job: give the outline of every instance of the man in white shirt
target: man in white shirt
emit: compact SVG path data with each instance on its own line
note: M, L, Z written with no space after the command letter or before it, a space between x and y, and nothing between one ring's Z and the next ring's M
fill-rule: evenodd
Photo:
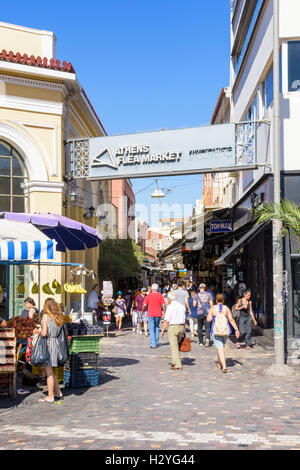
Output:
M175 292L170 292L168 295L168 305L164 319L165 321L161 331L161 338L164 334L164 332L168 327L168 337L171 349L171 354L172 358L171 363L171 370L182 370L182 365L179 350L179 344L184 334L185 330L185 306L176 300Z
M99 298L100 292L100 288L98 284L95 284L92 289L88 297L87 303L88 311L93 311L97 309L100 305Z

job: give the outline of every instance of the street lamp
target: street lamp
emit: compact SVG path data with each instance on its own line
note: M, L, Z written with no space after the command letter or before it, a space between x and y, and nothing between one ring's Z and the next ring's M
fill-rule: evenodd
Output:
M165 193L160 189L158 187L157 178L155 181L156 183L157 188L156 186L156 188L151 195L152 198L161 198L165 197Z
M156 188L151 195L152 198L160 198L165 197L165 193L160 189Z

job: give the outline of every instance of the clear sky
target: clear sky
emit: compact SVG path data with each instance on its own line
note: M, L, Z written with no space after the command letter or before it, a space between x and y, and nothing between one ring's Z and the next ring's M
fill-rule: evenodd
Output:
M42 29L54 31L57 37L57 59L71 61L79 79L109 135L166 129L190 127L209 124L221 89L229 85L230 23L230 0L98 0L86 0L82 2L52 0L47 2L15 0L1 11L1 21ZM202 175L159 179L158 184L161 188L174 188L162 202L167 203L193 204L202 194ZM152 201L150 197L156 182L151 179L137 179L132 181L137 203L149 205Z

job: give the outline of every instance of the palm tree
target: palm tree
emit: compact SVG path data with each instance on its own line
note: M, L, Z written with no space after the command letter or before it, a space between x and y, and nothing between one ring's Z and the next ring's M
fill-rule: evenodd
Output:
M263 222L274 220L278 220L282 222L282 236L286 236L289 230L290 230L295 237L300 241L300 210L294 201L283 199L280 204L272 202L266 202L254 210L254 216L257 225Z

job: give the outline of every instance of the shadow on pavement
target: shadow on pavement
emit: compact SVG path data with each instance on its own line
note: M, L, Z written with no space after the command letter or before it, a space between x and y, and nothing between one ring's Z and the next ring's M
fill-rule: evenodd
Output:
M195 359L193 358L183 358L181 362L182 362L183 365L188 366L194 366L195 364Z
M113 367L120 367L139 364L137 363L141 362L135 359L134 359L119 357L100 357L99 363L100 369L104 366Z
M227 367L235 367L235 365L239 365L243 366L243 363L235 359L230 358L226 358L226 363Z

